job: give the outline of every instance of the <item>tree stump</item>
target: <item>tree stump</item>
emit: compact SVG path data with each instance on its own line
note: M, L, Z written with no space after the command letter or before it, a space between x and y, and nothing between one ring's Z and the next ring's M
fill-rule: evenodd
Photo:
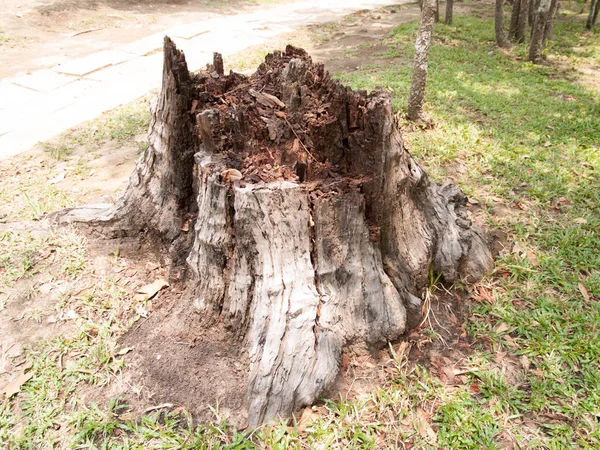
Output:
M245 356L246 418L252 427L307 406L328 392L338 375L342 354L349 345L383 346L419 324L422 318L421 292L428 286L430 273L441 274L446 282L479 280L492 266L492 259L481 231L472 224L465 208L466 198L453 184L436 185L404 148L389 98L381 93L354 92L333 80L320 64L314 64L305 51L288 45L285 51L269 54L254 75L223 74L221 55L215 54L215 64L195 74L188 71L183 53L166 37L162 92L154 106L147 149L138 162L126 193L113 205L89 205L62 211L53 216L58 223L75 223L105 235L124 236L150 235L168 251L168 261L174 269L185 268L186 293L169 327L185 327L199 332L218 327Z

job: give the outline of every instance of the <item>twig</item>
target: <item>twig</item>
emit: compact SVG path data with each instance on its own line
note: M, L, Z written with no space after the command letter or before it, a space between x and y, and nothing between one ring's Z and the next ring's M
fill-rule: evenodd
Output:
M171 403L164 403L162 404L150 407L144 410L144 414L157 410L162 409L169 408L173 408L174 405Z
M295 136L298 140L303 148L310 157L316 162L318 162L318 161L311 153L303 143L291 124L288 120L287 117L283 117L285 121L288 125L292 131Z
M75 33L76 34L71 35L71 37L75 37L79 35L86 34L91 32L98 31L103 29L105 28L93 28L91 29L90 29Z

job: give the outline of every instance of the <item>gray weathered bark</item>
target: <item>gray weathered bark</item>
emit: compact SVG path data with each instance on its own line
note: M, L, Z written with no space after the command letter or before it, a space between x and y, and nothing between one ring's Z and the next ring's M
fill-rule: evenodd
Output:
M343 353L353 345L379 348L419 324L422 314L420 298L429 281L430 270L448 282L479 280L494 264L482 234L469 220L465 207L466 199L455 185L434 183L404 148L388 96L353 92L330 78L321 65L315 65L303 50L288 47L285 52L268 55L253 77L218 74L218 58L210 71L189 76L182 53L166 38L163 91L153 114L149 147L140 159L128 190L116 205L90 215L88 207L67 210L53 216L58 223L76 223L120 233L153 232L170 251L174 266L185 260L187 295L168 322L170 333L186 327L186 333L199 334L223 326L231 336L231 344L247 351L246 402L246 418L251 427L287 415L325 395L335 383ZM182 184L174 184L170 175L176 167ZM297 174L299 162L306 166L302 181ZM175 199L160 203L157 195ZM166 205L164 210L141 205ZM185 197L189 203L183 206L177 199ZM194 161L188 162L188 153L194 151Z
M421 13L421 20L416 39L412 84L409 95L407 114L409 119L413 121L421 120L423 115L423 108L427 78L429 53L432 37L435 4L434 0L423 0L423 5Z
M511 46L510 42L507 38L504 29L504 12L503 8L504 0L495 0L495 33L497 45L502 48L510 48Z
M551 4L551 0L541 0L538 8L535 13L534 23L533 23L531 39L529 50L529 60L538 65L542 61L544 37L547 21L548 23Z
M447 0L446 2L445 17L445 24L452 24L453 16L453 6L454 0Z

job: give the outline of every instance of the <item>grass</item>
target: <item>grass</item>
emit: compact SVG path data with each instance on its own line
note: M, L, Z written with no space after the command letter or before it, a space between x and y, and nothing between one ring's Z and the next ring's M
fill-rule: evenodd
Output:
M92 185L81 182L94 179L90 164L94 161L133 148L140 152L146 147L145 138L150 116L148 109L151 96L149 96L105 114L81 127L68 131L51 141L40 144L40 151L22 155L8 161L0 161L0 216L8 221L27 220L38 220L47 212L84 203L94 198L95 191L88 186ZM61 177L69 181L63 182Z
M140 418L131 417L120 396L106 403L76 399L75 393L119 379L123 364L116 350L116 339L136 317L129 295L114 280L102 279L86 296L66 294L61 307L77 311L77 333L72 337L59 337L32 346L26 354L34 363L35 376L23 387L23 391L0 409L0 440L10 448L273 448L445 448L478 449L515 448L600 448L600 328L600 176L600 91L597 84L587 82L578 68L599 65L600 33L583 33L581 18L557 21L556 38L549 47L550 66L534 66L525 61L526 46L517 46L507 53L494 47L493 21L483 18L455 15L453 26L437 25L431 57L426 109L436 126L425 131L406 126L406 143L435 179L453 178L482 206L477 216L488 228L505 232L508 244L499 256L494 274L471 291L473 301L463 328L470 341L468 354L444 363L450 382L430 365L410 364L396 346L384 368L381 385L353 399L328 401L311 409L302 419L261 428L252 433L237 431L221 420L216 409L214 424L197 426L186 411L157 411ZM410 62L417 24L413 22L397 27L389 38L385 64L337 76L356 89L387 89L398 112L404 109L410 82ZM13 252L0 261L3 283L14 283L43 268L37 260L49 243L7 233L0 240L3 252ZM133 134L122 130L137 128L121 118L97 131L81 131L82 141L93 147L108 138L130 140ZM82 244L77 243L56 260L57 276L81 277L86 269ZM496 214L500 204L508 213Z

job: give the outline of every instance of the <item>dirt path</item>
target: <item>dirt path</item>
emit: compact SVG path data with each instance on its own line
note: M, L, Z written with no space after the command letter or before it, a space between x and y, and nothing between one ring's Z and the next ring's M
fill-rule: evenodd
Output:
M79 58L98 51L112 49L173 27L258 9L264 6L259 3L242 0L211 1L161 0L150 2L142 0L25 0L0 0L0 58L4 62L0 67L0 78L51 67L67 59Z

